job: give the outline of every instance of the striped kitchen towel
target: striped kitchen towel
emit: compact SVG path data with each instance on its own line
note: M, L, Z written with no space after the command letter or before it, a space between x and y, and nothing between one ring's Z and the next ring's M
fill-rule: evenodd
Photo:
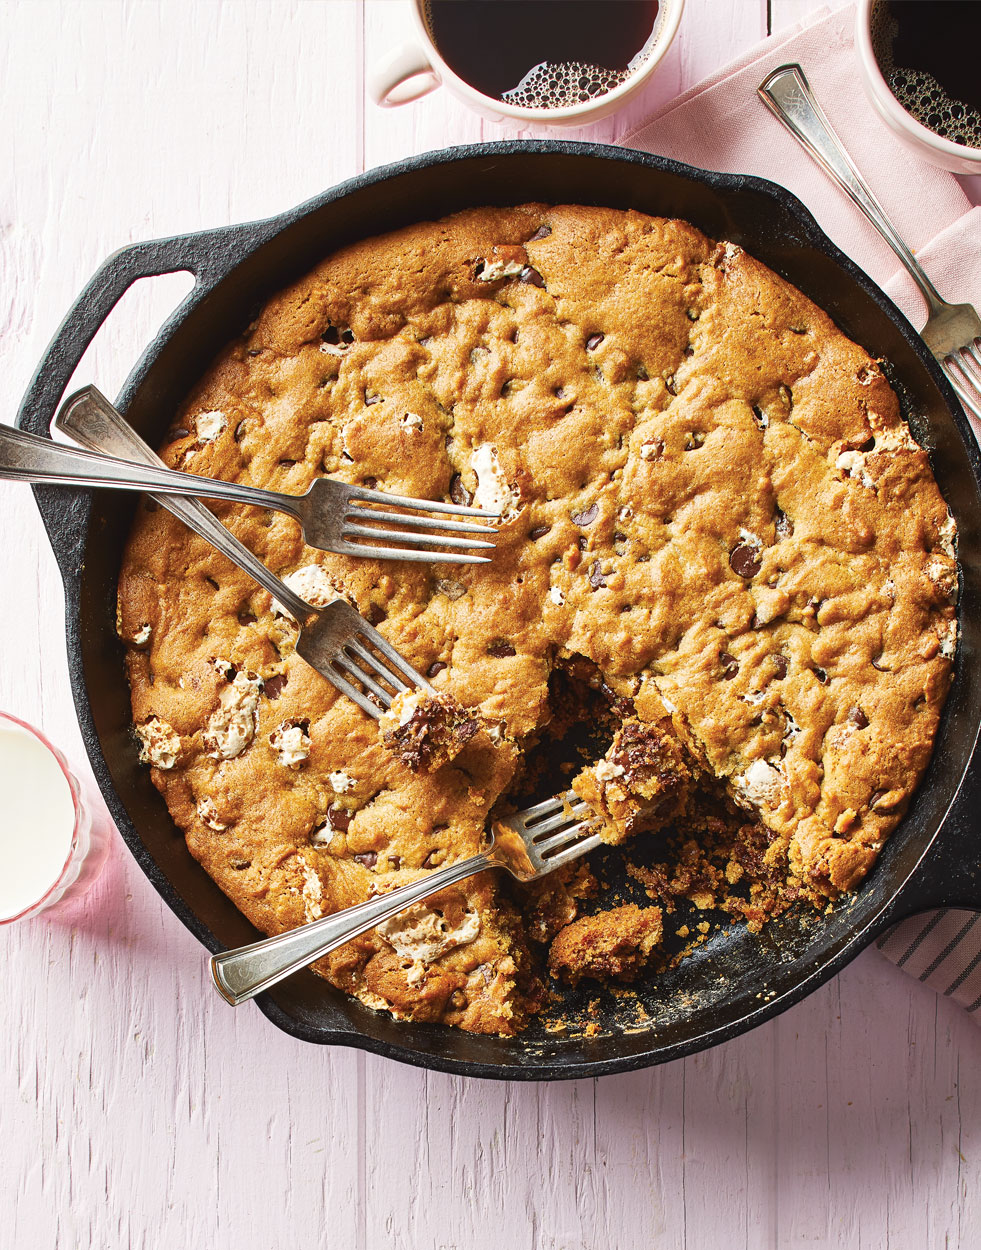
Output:
M857 71L853 41L854 7L816 13L805 25L770 38L686 93L624 140L627 145L716 170L757 174L787 186L807 205L829 236L889 293L916 326L922 326L927 316L922 298L883 240L854 205L824 174L757 98L756 89L770 71L787 62L800 63L835 129L903 236L914 249L945 299L981 304L981 207L974 207L957 178L911 155L878 117L865 96ZM942 908L901 922L876 943L883 954L904 970L962 1005L981 1024L981 913Z

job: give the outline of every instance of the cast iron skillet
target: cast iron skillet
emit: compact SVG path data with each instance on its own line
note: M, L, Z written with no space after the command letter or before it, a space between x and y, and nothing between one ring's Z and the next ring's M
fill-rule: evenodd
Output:
M140 359L118 401L137 431L157 446L177 405L220 348L247 325L264 299L349 241L469 206L543 201L607 205L688 219L713 237L733 240L802 289L875 356L884 357L917 437L928 448L937 479L958 523L961 567L960 641L955 678L932 762L911 808L863 888L829 916L785 917L756 938L739 926L717 935L676 970L636 987L650 1018L641 1028L615 996L601 995L598 1038L555 1037L536 1027L517 1040L472 1036L437 1026L397 1023L350 1000L307 971L259 998L260 1008L277 1027L306 1041L355 1046L423 1067L483 1077L547 1080L596 1076L664 1062L737 1036L798 1001L838 971L894 920L935 905L981 906L974 818L981 803L981 781L975 752L981 704L981 585L979 451L952 391L914 330L882 293L828 240L802 205L783 188L758 179L709 173L646 154L581 143L536 141L478 145L424 155L354 179L271 220L130 246L108 259L79 297L40 363L18 417L20 427L44 435L82 353L124 291L138 278L179 271L195 274L194 288ZM113 492L91 495L44 486L35 495L66 585L68 652L75 703L91 763L113 816L139 865L177 916L211 952L255 939L255 931L191 858L145 768L138 765L121 646L115 635L115 586L135 500Z

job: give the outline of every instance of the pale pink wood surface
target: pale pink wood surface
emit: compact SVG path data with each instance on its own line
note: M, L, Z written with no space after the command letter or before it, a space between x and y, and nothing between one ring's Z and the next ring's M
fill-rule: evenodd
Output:
M67 915L4 931L0 1015L8 1053L0 1077L0 1249L206 1247L210 1250L321 1246L543 1250L824 1247L973 1250L981 1244L976 1195L981 1174L981 1034L956 1010L870 952L796 1009L732 1044L652 1072L556 1086L499 1085L424 1074L356 1053L303 1046L273 1029L252 1006L232 1011L208 989L202 950L158 900L117 839L106 875L90 898ZM359 170L417 151L510 133L476 119L442 93L403 111L380 112L364 101L364 71L404 30L399 3L393 0L6 0L0 7L0 377L3 419L10 420L41 351L79 287L105 255L128 241L272 214ZM3 542L0 552L0 705L35 720L80 760L64 656L61 584L27 488L0 487ZM649 112L767 32L766 0L689 0L680 39L642 101L585 134L608 142L629 131ZM113 393L154 328L187 287L182 277L144 283L129 295L79 375ZM811 0L770 0L774 30L812 12Z

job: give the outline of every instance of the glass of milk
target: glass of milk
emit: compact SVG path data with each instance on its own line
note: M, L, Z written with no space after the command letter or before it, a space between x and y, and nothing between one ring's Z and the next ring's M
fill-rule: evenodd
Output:
M27 918L68 898L80 895L96 879L104 863L109 845L109 821L70 769L63 755L35 728L9 714L0 712L0 925Z

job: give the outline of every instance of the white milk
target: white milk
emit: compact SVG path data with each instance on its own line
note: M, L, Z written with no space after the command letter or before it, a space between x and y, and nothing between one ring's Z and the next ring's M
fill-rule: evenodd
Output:
M75 811L69 784L55 756L31 733L0 726L0 921L15 916L38 901L60 877L69 855L75 823Z

